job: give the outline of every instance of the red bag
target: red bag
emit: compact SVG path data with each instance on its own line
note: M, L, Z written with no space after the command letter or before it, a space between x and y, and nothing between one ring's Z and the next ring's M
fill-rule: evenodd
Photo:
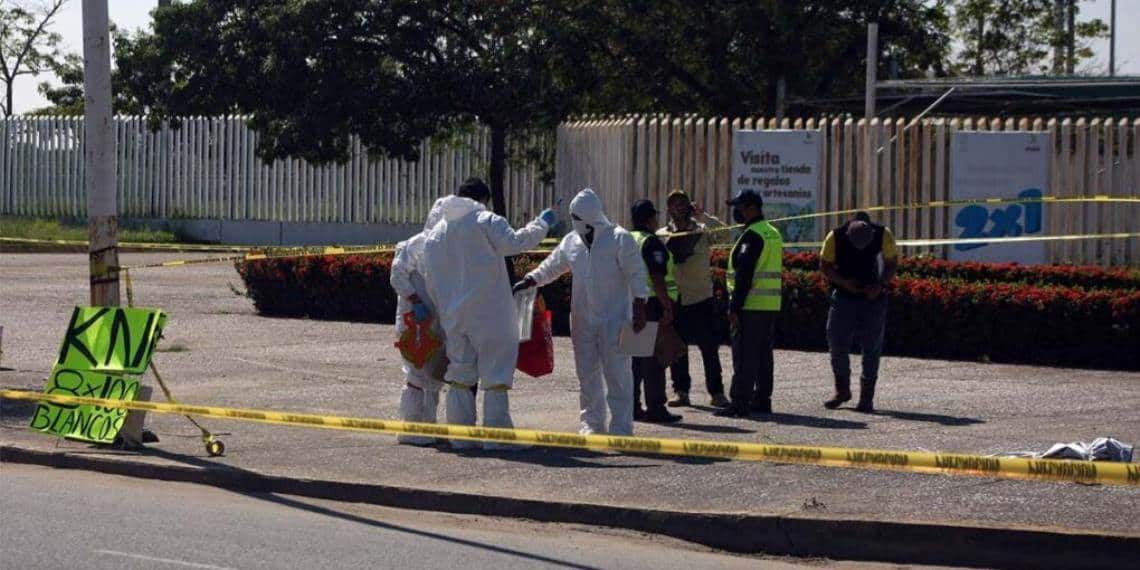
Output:
M531 340L520 343L516 368L520 371L536 378L550 374L554 369L554 354L552 324L552 313L546 310L540 296L535 305L535 310L533 315Z
M411 311L402 315L403 320L406 327L394 346L400 350L401 356L416 368L422 368L431 361L442 354L443 344L439 335L432 328L432 317L420 323L415 321Z

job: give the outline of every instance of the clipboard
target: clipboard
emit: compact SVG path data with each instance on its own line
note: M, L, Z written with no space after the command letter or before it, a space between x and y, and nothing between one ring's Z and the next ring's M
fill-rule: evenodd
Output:
M620 329L618 349L620 353L636 357L649 357L654 355L658 329L658 322L647 322L644 328L639 332L634 332L630 322L625 322Z

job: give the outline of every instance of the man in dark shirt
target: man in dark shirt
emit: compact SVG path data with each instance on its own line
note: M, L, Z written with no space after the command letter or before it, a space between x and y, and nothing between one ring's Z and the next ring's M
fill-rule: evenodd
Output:
M633 226L631 233L637 241L648 272L651 293L646 305L647 320L663 326L671 325L673 318L673 307L672 298L676 296L676 286L670 287L669 283L672 279L672 263L670 254L664 243L656 235L658 212L650 200L637 200L630 209ZM651 423L673 423L681 420L682 416L670 413L666 407L666 368L654 356L633 358L635 419ZM640 393L643 382L646 408L642 412Z
M783 240L778 230L764 220L762 212L763 202L760 194L745 189L727 203L733 207L734 220L744 225L745 230L731 251L726 274L726 285L730 294L729 320L733 333L732 349L734 369L730 392L731 405L717 412L720 416L743 417L750 413L770 414L773 387L774 361L773 356L775 323L781 307L782 265Z

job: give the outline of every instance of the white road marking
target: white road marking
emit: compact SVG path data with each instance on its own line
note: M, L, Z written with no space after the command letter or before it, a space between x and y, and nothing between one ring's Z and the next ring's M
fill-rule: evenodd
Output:
M93 550L94 553L136 559L150 562L154 562L178 565L187 567L198 568L209 570L236 570L232 568L207 564L191 562L173 559L162 558L130 553L108 550Z

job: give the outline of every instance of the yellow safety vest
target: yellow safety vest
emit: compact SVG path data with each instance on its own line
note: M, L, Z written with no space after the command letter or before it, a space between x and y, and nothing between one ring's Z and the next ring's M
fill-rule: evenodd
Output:
M777 311L781 309L782 294L781 290L783 265L782 260L783 239L778 230L765 220L759 220L748 226L746 232L754 232L763 238L764 246L754 271L752 282L743 306L744 310L757 311ZM737 249L743 239L744 233L733 247L729 257L726 275L726 285L730 295L735 287L735 272L733 261Z
M678 297L678 291L674 276L674 264L671 253L666 249L667 262L666 264L667 268L665 280L668 295L671 300L676 301ZM630 232L634 237L638 245L639 255L643 248L645 241L653 234L636 230ZM657 296L653 286L652 279L647 277L647 281L649 288L649 298Z

